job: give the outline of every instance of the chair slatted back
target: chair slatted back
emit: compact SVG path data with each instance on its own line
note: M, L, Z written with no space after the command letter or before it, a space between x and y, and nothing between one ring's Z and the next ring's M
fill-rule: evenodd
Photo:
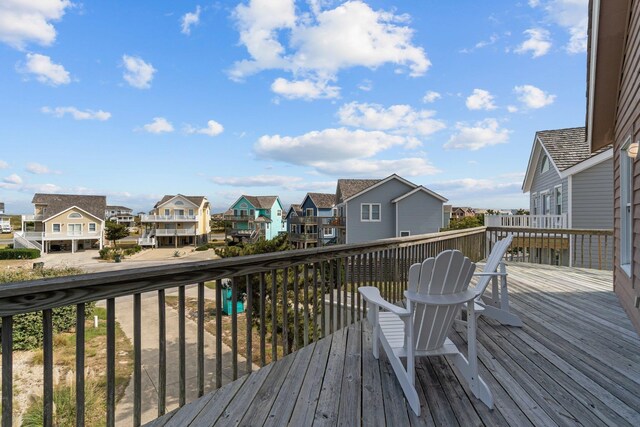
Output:
M448 250L440 253L436 258L428 258L421 264L415 264L411 267L409 277L415 279L409 283L409 290L423 295L446 295L460 293L466 291L476 266L458 250ZM461 304L456 304L441 306L426 305L415 301L410 301L414 309L414 341L416 350L433 350L442 346L456 314L460 310ZM415 280L418 267L420 271L418 280Z
M512 242L513 238L513 234L508 234L507 236L495 244L488 258L482 271L486 273L491 273L496 272L502 259L506 253ZM489 276L481 276L478 281L476 287L479 296L482 294L488 285L492 278Z

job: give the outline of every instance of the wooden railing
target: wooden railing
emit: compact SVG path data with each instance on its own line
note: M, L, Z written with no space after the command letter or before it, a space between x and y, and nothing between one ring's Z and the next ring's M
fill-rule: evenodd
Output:
M514 238L506 257L509 261L599 269L604 270L611 270L613 263L613 230L589 229L524 228L506 227L487 227L487 250L489 251L494 243L508 234L512 234Z
M409 265L448 249L460 249L475 262L485 257L486 228L478 228L382 240L360 244L342 245L215 260L106 272L0 285L0 314L2 321L2 427L10 427L13 421L13 315L39 311L43 312L43 425L53 425L53 341L52 308L73 305L77 308L75 392L76 400L76 425L84 425L85 303L106 299L107 323L106 354L106 426L115 424L116 388L116 334L115 319L116 297L133 296L133 425L140 425L142 402L141 375L142 293L157 292L159 329L158 346L158 380L155 385L158 395L158 417L165 413L167 398L167 364L177 365L179 373L179 406L186 404L186 363L196 366L195 386L198 396L204 395L205 383L219 387L223 384L222 278L231 278L231 350L224 358L231 358L229 377L235 380L239 375L239 356L246 360L245 372L252 371L254 364L262 366L325 336L361 318L366 305L357 291L357 286L370 285L379 287L383 296L392 302L403 299ZM205 324L205 282L215 281L215 371L210 378L205 378L204 332ZM178 360L167 360L165 291L178 287ZM193 314L197 323L197 350L188 363L185 348L185 286L197 285L197 308ZM239 336L237 302L243 292L247 293L245 323L246 336ZM246 348L244 355L239 352L239 344Z

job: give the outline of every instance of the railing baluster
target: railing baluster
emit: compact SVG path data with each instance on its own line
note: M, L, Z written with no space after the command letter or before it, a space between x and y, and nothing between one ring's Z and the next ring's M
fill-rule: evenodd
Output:
M309 311L309 307L308 278L308 264L304 264L303 269L303 297L304 303L303 310L304 322L303 341L305 347L309 344L309 318L310 320Z
M186 355L185 338L186 340L185 331L185 286L183 285L178 287L178 327L179 325L178 334L179 356L179 406L181 407L186 404Z
M85 384L84 372L85 360L85 303L76 304L76 384L75 388L76 398L76 426L84 426L85 422Z
M350 301L351 309L351 323L356 323L355 311L355 307L356 303L355 298L355 290L356 286L355 273L355 264L356 256L350 256L350 264L351 272L350 276L351 290L351 297Z
M271 311L272 331L272 362L277 360L277 303L277 286L276 271L271 269L272 285L272 296L271 301L272 307Z
M215 288L216 302L216 388L220 388L222 385L222 279L217 279Z
M142 370L141 367L141 294L137 293L133 295L133 333L134 367L133 379L134 385L134 404L133 423L135 427L141 425L141 404L142 400L141 383Z
M343 297L342 301L343 301L342 328L348 325L348 294L349 272L348 268L349 268L348 258L342 258L340 262L341 266L340 272L342 279Z
M2 427L12 427L13 395L13 316L6 316L2 318Z
M166 410L166 316L165 293L165 289L158 290L158 311L159 333L159 356L158 375L159 379L158 390L158 418L165 414Z
M231 305L231 329L232 341L231 345L232 361L232 378L235 382L238 376L238 340L237 317L238 286L237 282L238 278L233 276L232 280Z
M53 426L53 334L52 313L52 309L45 309L43 312L43 362L44 366L43 381L43 426Z
M283 271L282 301L283 318L282 327L282 337L283 355L286 355L290 353L289 342L288 314L288 284L289 268L285 267Z
M319 315L318 310L319 309L318 304L318 263L314 263L312 272L313 276L312 281L313 279L313 322L314 326L313 331L313 339L315 343L319 337L318 324L318 319Z
M342 263L340 258L335 260L335 274L331 276L335 278L335 283L336 305L334 310L332 307L332 311L335 311L336 315L335 331L342 328L342 321L341 317L342 309L342 300L341 296L342 290L341 288L342 284Z
M115 427L115 356L116 352L115 339L115 298L110 298L106 300L107 316L107 364L106 368L107 374L107 395L106 399L107 411L106 421L107 427Z
M253 323L253 289L251 285L251 279L250 275L246 275L246 293L247 297L246 322L246 372L248 373L252 372L253 360L252 350L253 342Z
M200 397L204 394L204 334L205 300L205 286L204 282L199 282L197 286L197 362L197 383L198 391L197 396Z
M260 348L261 366L266 366L266 321L265 304L267 295L266 294L266 290L265 273L261 271L260 276L260 339Z
M592 236L590 233L588 237L589 241L589 268L592 268Z
M326 291L325 287L326 281L326 264L324 260L320 264L321 269L320 270L321 278L320 276L321 297L320 301L321 319L321 336L324 338L326 335L326 322L327 324L326 315L326 306L325 299Z
M299 298L299 266L295 265L297 266L293 266L293 276L294 280L293 287L294 296L293 305L293 317L294 315L293 324L293 351L297 351L299 348L299 316L298 312Z

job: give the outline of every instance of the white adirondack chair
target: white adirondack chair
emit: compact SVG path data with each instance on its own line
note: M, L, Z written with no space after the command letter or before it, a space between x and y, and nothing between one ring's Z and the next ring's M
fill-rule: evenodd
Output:
M420 402L415 387L415 357L420 356L453 355L453 364L467 381L473 394L490 408L493 408L493 397L487 385L478 374L476 347L476 320L473 303L467 304L469 321L467 323L468 359L463 355L452 341L447 337L455 317L464 303L472 302L478 295L475 288L469 288L469 283L476 266L458 250L449 250L441 253L435 258L429 258L422 263L415 264L410 267L408 290L404 292L407 299L407 307L403 308L392 304L382 298L378 289L374 287L360 287L359 291L368 304L368 319L373 327L373 354L376 360L379 356L378 341L382 344L412 410L418 415L420 414ZM406 370L400 359L406 357Z
M513 235L509 234L495 244L487 260L482 272L475 273L474 276L480 277L475 287L480 293L476 301L476 305L475 309L476 315L483 315L494 319L502 324L520 327L523 325L522 320L516 315L510 312L506 269L503 258L513 239ZM485 295L485 291L491 281L492 285L491 296Z

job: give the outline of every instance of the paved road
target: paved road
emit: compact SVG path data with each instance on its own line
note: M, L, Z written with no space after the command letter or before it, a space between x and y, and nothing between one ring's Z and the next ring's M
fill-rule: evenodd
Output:
M142 315L143 322L141 338L142 342L142 422L145 423L157 418L158 352L158 309L157 296L155 292L142 295ZM179 398L178 345L178 312L167 306L166 315L167 349L167 411L178 407ZM186 397L188 402L197 397L197 359L197 324L187 318L185 327L186 337ZM116 299L116 317L126 335L133 341L133 315L132 302L133 298L129 296ZM205 392L213 389L215 385L215 337L205 331ZM131 381L116 409L116 425L131 426L133 418L133 381ZM231 381L231 349L223 344L223 385ZM187 287L186 296L197 297L197 286ZM215 292L205 287L205 299L215 301ZM239 376L244 375L245 359L238 357ZM176 290L166 295L178 295Z

